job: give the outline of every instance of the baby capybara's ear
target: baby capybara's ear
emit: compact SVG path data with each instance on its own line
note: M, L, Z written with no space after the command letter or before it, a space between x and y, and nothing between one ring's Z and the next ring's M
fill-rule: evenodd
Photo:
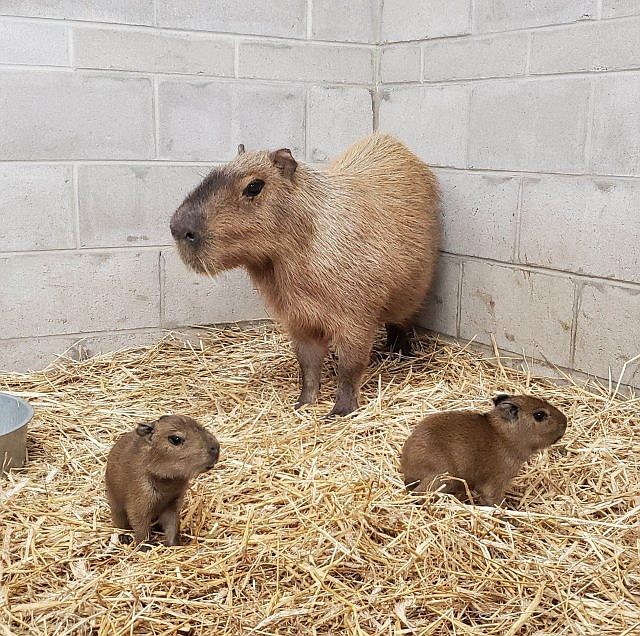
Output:
M276 167L281 170L284 176L291 179L297 168L297 163L291 153L290 149L286 148L282 148L273 152L269 153L269 157Z
M517 422L519 414L519 409L517 405L506 400L500 401L496 407L496 409L500 414L503 419L512 422Z
M245 148L244 144L239 144L238 147L238 155L244 154L245 152Z
M137 434L142 437L150 440L153 433L155 429L155 422L150 422L146 423L141 423L137 425L136 430Z
M496 406L502 402L510 397L508 394L500 393L501 394L497 394L493 399L493 402L495 406Z

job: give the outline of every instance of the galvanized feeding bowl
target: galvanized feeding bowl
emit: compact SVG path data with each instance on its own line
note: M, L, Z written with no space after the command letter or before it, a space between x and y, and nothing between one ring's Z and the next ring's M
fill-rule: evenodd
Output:
M22 467L26 458L26 443L27 425L33 415L33 408L25 401L15 396L0 392L0 475L8 469Z

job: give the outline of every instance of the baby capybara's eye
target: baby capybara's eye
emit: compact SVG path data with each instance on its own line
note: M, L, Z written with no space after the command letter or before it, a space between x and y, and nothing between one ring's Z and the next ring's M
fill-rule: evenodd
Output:
M536 421L540 422L544 420L547 416L545 412L540 410L533 413L533 416Z
M262 190L265 184L265 182L259 179L256 179L248 184L243 191L243 195L249 197L254 197L258 195Z
M169 438L168 439L171 444L175 446L179 446L184 443L184 438L178 435L171 435L167 437Z

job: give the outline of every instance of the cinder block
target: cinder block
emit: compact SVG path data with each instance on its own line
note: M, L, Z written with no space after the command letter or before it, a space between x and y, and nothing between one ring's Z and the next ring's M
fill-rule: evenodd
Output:
M437 174L442 194L442 204L443 250L452 253L482 257L508 262L513 260L515 245L518 198L520 179L515 177L444 171L440 170Z
M584 167L584 149L586 134L590 87L589 80L585 78L564 78L529 81L516 81L481 84L474 86L471 96L471 110L469 140L469 162L471 167L514 170L580 172Z
M625 175L640 175L640 74L627 74L623 76L598 77L596 80L590 167L592 172L600 174Z
M383 42L395 41L419 40L439 37L465 34L470 32L470 0L448 0L444 2L437 0L422 0L418 2L414 0L384 0L383 5L381 30Z
M260 0L194 0L157 0L157 25L186 29L286 37L304 38L306 34L306 0L279 0L275 2L266 2Z
M430 81L440 81L489 77L503 77L525 74L528 43L528 33L513 33L511 34L490 36L479 39L445 39L427 43L423 48L423 79Z
M253 83L190 82L170 80L159 84L159 124L160 152L162 157L182 160L225 161L235 157L238 143L244 143L248 149L255 149L287 147L299 156L304 156L304 120L305 114L304 89L296 87L271 86Z
M503 349L518 353L522 352L566 367L570 366L570 351L574 296L574 283L567 277L533 272L477 261L466 261L463 266L460 337L466 339L476 338L479 343L491 344L490 334L494 334L498 346Z
M73 30L74 66L82 68L118 69L124 70L230 76L234 76L234 44L231 39L197 34L168 34L164 32L151 32L147 30L122 30L82 27Z
M433 331L455 337L457 336L457 317L461 263L457 259L447 256L441 255L438 265L436 276L431 289L427 296L418 319L418 324Z
M520 259L526 263L604 277L640 282L640 215L637 210L640 199L640 183L616 179L598 179L551 177L525 178L523 186L520 247Z
M42 23L24 22L0 19L0 62L4 64L24 64L58 66L64 66L69 64L68 49L68 31L66 25L54 23Z
M309 110L308 133L309 160L314 161L323 161L334 158L353 142L372 132L373 125L372 110L372 101L370 91L364 88L354 88L338 87L324 88L314 87L309 92Z
M139 159L152 157L154 153L151 80L142 78L47 71L0 71L0 144L4 159Z
M476 32L499 31L574 22L580 20L596 19L597 0L529 0L525 2L514 2L510 0L476 0L474 22Z
M159 254L154 250L135 252L118 250L110 252L53 252L6 256L0 256L0 289L6 290L0 298L0 313L3 317L3 338L10 338L159 326Z
M380 104L379 115L379 128L400 138L427 163L440 166L466 167L467 124L469 109L469 86L426 87L413 86L408 88L399 88L385 91Z
M85 0L33 0L3 0L0 4L0 14L5 15L27 16L43 18L53 18L69 20L78 20L117 23L152 25L154 21L154 10L153 3L148 0L101 0L96 2Z
M0 163L0 215L3 219L0 223L0 251L23 251L48 249L71 248L75 247L75 221L71 167L66 165L37 165Z
M210 278L191 271L183 264L178 255L171 247L162 251L164 290L164 312L163 327L171 327L189 325L200 325L261 319L267 317L260 297L243 270L239 269L224 272L214 278Z
M597 281L584 284L579 301L577 323L575 356L574 365L579 370L607 378L610 370L613 379L616 383L623 372L624 364L640 354L640 344L637 327L640 310L640 289L624 287ZM640 387L640 357L628 365L622 378L623 383Z
M81 334L0 340L0 371L21 372L40 370L53 363L62 355L73 360L80 360L127 347L142 346L149 346L164 336L165 332L158 329L116 332L105 332L98 334Z
M338 83L346 82L360 84L371 83L373 79L373 50L368 47L363 47L308 43L300 44L296 43L286 44L281 43L241 41L239 47L239 77L251 78L300 81L318 81Z
M394 44L382 47L380 57L380 73L382 82L396 82L419 81L421 72L420 67L421 63L420 58L421 54L419 44L414 43L407 45Z
M378 0L351 0L347 2L340 0L315 0L312 4L312 39L339 41L376 43L376 27L378 7Z
M170 217L189 191L199 183L209 170L205 166L109 165L81 165L78 172L80 237L81 247L103 247L149 245L165 245L174 243L168 228Z
M640 15L640 3L636 0L602 0L602 18L611 18L627 16L633 16Z
M66 352L68 358L73 355L69 349L73 347L74 343L78 338L77 336L67 336L59 337L48 336L39 338L25 338L4 340L0 339L0 371L7 372L25 372L41 370L56 360L58 356Z
M587 71L601 71L636 68L640 67L640 18L613 22L585 23L551 31L537 31L532 34L531 73L553 73Z

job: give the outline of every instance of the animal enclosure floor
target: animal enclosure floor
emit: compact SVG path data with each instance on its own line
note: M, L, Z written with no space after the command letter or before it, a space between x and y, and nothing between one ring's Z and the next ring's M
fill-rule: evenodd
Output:
M414 359L377 361L368 368L359 412L354 417L326 420L335 386L331 361L326 364L320 404L296 413L297 368L288 340L272 327L207 330L198 349L170 336L152 347L123 350L81 362L61 361L48 371L23 376L0 373L0 389L27 398L37 410L29 431L29 464L0 482L0 635L125 634L228 634L349 635L354 634L613 635L640 634L640 446L638 435L640 399L616 396L595 384L558 385L491 364L459 346L424 338ZM570 424L564 439L528 462L510 490L504 508L478 508L435 495L420 507L405 493L398 469L400 448L413 426L424 414L441 409L487 409L494 392L530 393L546 398L566 412ZM191 543L174 549L159 546L145 553L118 543L110 522L103 481L106 456L116 437L142 421L167 413L183 413L196 418L218 436L222 448L219 466L196 479L185 502L181 523Z

